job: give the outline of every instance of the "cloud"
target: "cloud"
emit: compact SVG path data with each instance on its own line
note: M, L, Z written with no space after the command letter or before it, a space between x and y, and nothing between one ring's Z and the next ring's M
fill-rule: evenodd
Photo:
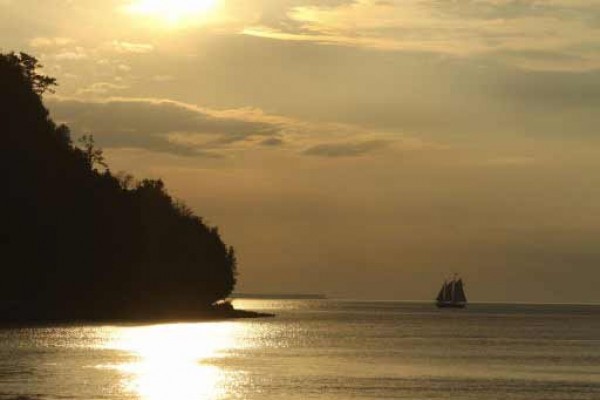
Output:
M62 37L37 37L30 40L29 43L30 46L37 49L42 48L63 47L73 43L74 41L73 39Z
M131 53L142 54L151 52L154 50L154 46L152 44L142 43L136 43L123 41L119 41L115 40L110 43L110 47L115 51L119 53Z
M86 50L82 47L79 46L72 49L65 49L53 55L54 59L59 61L64 60L72 61L81 60L87 59L89 56Z
M131 98L112 98L104 100L85 100L56 97L49 98L49 107L54 119L69 126L76 135L93 134L101 146L109 148L135 148L187 156L201 155L222 156L229 152L259 149L278 149L298 154L325 157L355 157L376 152L395 145L405 151L437 148L435 144L424 141L416 137L409 137L392 132L373 131L357 126L335 123L315 123L269 114L255 108L245 108L218 110L165 99ZM101 94L105 91L123 89L120 85L100 81L85 89L86 93Z
M55 98L49 101L49 106L55 119L70 126L76 134L90 133L96 136L100 145L107 147L122 148L139 148L182 155L218 155L214 151L224 151L229 149L230 145L245 142L252 143L278 136L282 130L281 125L267 118L261 121L257 112L246 110L212 110L169 100L141 99L114 99L102 101L87 101ZM120 87L112 84L102 82L94 85L87 90L101 91Z
M308 155L326 157L348 157L361 156L386 147L392 143L387 140L368 140L370 141L355 142L329 143L316 145L305 150L304 154Z
M108 93L114 91L127 89L128 85L116 84L108 82L96 82L89 86L78 91L78 94L89 94L100 95Z
M258 24L247 26L241 31L247 35L289 41L304 41L326 44L358 47L388 51L430 52L460 57L485 54L500 55L504 52L520 52L526 59L510 57L499 59L509 64L530 69L561 70L588 70L600 68L600 23L600 4L596 2L565 2L557 1L541 2L533 0L513 1L486 0L469 2L454 2L435 0L414 0L392 1L359 0L354 2L345 2L333 7L307 3L291 7L279 23L263 19ZM540 60L539 54L544 54L544 61Z
M116 67L118 71L125 72L130 72L132 69L129 65L125 64L120 64Z
M264 146L273 147L282 146L285 142L280 138L276 137L272 137L270 138L265 139L261 141L260 140L260 145Z

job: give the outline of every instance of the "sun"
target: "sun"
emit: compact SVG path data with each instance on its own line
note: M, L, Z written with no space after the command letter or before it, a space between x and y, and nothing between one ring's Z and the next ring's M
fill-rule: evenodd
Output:
M187 19L190 19L205 15L215 8L218 0L135 0L124 8L128 13L152 18L162 20L171 24L178 24Z

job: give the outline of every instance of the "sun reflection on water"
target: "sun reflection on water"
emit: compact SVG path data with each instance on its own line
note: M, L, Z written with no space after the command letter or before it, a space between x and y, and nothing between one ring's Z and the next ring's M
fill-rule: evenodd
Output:
M123 385L125 390L136 395L142 400L159 400L176 399L180 400L219 399L227 395L226 388L235 384L221 367L210 365L210 361L224 356L229 351L243 346L238 334L242 326L233 322L218 323L172 324L125 328L116 328L112 339L102 347L109 349L123 351L133 356L133 360L113 367L124 374Z

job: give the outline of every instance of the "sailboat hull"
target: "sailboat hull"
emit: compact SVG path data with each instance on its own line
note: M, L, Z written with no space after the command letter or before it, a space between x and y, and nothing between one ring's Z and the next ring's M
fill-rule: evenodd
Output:
M465 308L466 304L467 303L449 302L437 302L436 305L439 308Z

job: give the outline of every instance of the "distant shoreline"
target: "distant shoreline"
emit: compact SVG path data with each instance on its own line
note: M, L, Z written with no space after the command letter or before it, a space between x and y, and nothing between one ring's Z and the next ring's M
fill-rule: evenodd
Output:
M256 297L248 297L244 294L235 294L229 297L234 300L239 299L255 299L276 300L313 299L328 300L344 302L394 303L417 304L435 304L435 299L416 300L394 299L355 298L349 297L329 297L324 295L321 297L296 297L285 295L278 297L272 297L278 295L256 295ZM531 302L525 301L469 301L469 305L512 305L535 306L600 306L600 302L539 302L535 301Z

